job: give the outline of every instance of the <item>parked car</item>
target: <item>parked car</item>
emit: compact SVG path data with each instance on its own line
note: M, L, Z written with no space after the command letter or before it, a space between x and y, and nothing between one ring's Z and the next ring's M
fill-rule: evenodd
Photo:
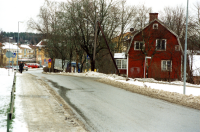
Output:
M28 66L24 65L23 69L27 71L28 71Z
M25 66L28 66L30 68L39 68L39 64L37 63L26 63Z

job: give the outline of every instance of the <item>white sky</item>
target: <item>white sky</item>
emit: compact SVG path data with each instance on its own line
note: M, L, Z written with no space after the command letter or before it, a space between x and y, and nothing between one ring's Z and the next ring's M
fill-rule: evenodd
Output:
M0 0L0 29L7 32L18 32L18 21L24 21L24 23L20 23L19 26L19 32L26 32L26 22L31 18L35 18L33 19L37 20L37 15L39 14L39 10L40 8L43 4L45 0ZM187 0L127 0L128 4L131 5L145 4L148 7L152 7L154 13L155 12L160 13L160 12L164 7L169 6L173 7L177 5L183 5L185 8L187 5ZM189 0L189 10L193 11L195 10L192 10L194 4L197 3L198 0ZM67 1L65 0L54 0L57 1Z

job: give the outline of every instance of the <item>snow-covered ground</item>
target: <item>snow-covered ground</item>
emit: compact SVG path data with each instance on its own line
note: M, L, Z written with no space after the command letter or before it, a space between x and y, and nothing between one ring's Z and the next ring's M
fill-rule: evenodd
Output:
M11 96L12 84L13 86L14 73L11 69L9 70L10 74L10 76L8 76L8 70L3 68L0 68L0 132L5 132L7 129L7 108L8 110L10 106L9 105ZM13 132L28 132L28 130L24 121L23 122L23 118L15 118L13 121L12 125L10 130ZM15 117L19 117L17 116L21 114L21 112L22 112L20 107L21 107L19 98L16 97L15 100L14 109L15 107ZM18 92L17 90L16 93Z
M13 81L14 75L11 69L10 72L10 76L8 76L8 70L4 69L5 68L0 68L0 86L1 84L0 89L0 131L6 131L7 127L7 109L9 109L10 97L10 95L12 88Z
M157 89L171 92L175 92L178 93L183 94L183 82L179 81L169 82L171 83L162 81L157 81L151 78L144 79L142 78L131 79L130 77L128 81L126 81L126 78L119 76L118 76L114 74L106 74L95 72L89 71L91 72L83 73L59 73L62 74L77 76L93 77L102 78L106 78L112 80L113 80L130 84L132 84L140 86L148 87L153 89ZM200 85L196 85L187 83L186 84L185 94L187 95L200 96ZM50 73L53 74L58 74L56 73Z

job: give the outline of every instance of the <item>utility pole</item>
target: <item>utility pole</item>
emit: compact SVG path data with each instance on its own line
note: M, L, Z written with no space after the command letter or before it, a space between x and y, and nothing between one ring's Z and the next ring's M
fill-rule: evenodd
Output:
M186 28L185 41L185 46L184 59L184 81L183 94L185 94L186 80L186 69L187 65L186 67L187 55L187 35L188 21L188 6L189 0L187 0L187 6L186 19Z

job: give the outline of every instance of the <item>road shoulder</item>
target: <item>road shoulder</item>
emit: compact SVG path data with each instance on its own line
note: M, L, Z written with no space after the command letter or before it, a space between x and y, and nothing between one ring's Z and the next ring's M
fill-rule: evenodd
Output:
M21 108L22 113L16 116L16 118L22 118L19 116L23 116L24 119L27 124L29 132L35 131L39 131L37 132L44 131L57 131L78 132L82 132L86 131L83 124L76 118L70 107L48 84L42 80L32 75L28 74L21 74L23 75L18 74L17 77L17 82L16 90L20 91L16 94L16 98L19 98L21 101Z

